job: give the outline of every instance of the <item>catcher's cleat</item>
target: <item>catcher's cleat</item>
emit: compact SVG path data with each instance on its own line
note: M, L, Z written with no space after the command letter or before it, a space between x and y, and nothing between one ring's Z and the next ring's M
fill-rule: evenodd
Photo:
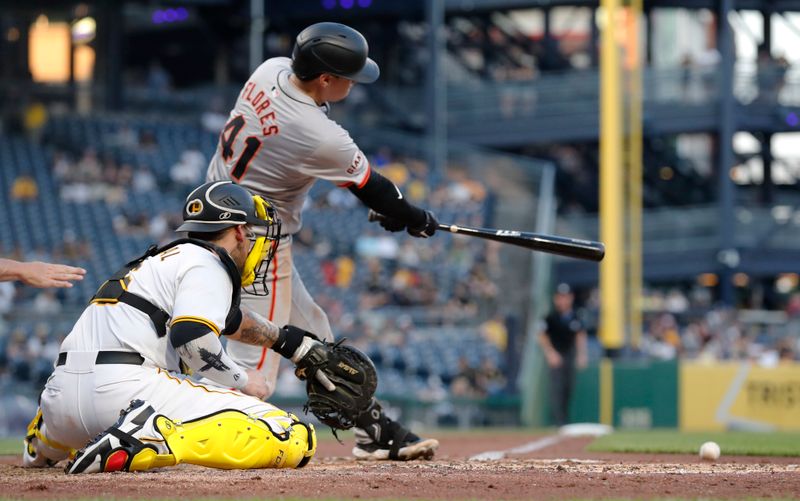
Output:
M167 466L175 463L173 455L160 455L156 446L152 444L147 444L134 437L155 415L153 407L140 400L133 400L128 408L122 411L119 420L104 432L100 434L76 454L74 458L66 465L65 472L69 474L143 470L152 467Z
M391 419L383 412L379 403L374 398L368 408L361 412L357 419L357 426L354 430L356 442L352 452L356 459L367 460L389 460L406 461L418 459L432 459L440 443L434 439L423 439Z

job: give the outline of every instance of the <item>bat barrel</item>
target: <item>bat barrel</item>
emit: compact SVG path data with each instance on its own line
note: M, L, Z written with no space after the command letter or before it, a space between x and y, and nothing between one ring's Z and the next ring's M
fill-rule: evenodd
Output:
M605 252L605 245L599 242L586 241L562 237L548 236L542 237L534 238L540 246L541 250L569 257L575 257L599 262L604 258Z
M573 258L583 259L598 262L602 260L605 254L605 248L603 244L598 242L551 235L523 232L511 230L503 230L463 227L455 225L440 225L440 229L453 233L462 234L518 246L531 250L546 252Z

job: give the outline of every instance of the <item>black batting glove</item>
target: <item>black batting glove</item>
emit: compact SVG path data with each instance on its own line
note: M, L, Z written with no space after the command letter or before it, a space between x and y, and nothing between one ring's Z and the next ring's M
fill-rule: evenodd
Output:
M419 238L428 238L434 235L439 224L432 212L425 210L425 216L426 218L424 224L418 227L408 227L407 231L411 236Z
M406 229L406 223L394 218L383 216L379 221L380 226L386 230L392 232L398 232Z

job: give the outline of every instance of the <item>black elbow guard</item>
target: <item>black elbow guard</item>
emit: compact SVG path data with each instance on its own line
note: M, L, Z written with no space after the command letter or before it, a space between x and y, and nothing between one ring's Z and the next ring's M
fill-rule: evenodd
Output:
M171 344L173 348L177 348L187 343L203 336L212 331L207 324L198 322L188 321L181 321L172 325L169 332Z
M361 188L354 185L349 186L348 189L367 206L380 214L396 220L410 227L417 227L425 224L426 220L425 211L413 205L408 203L397 187L389 180L377 172L372 171L368 180Z

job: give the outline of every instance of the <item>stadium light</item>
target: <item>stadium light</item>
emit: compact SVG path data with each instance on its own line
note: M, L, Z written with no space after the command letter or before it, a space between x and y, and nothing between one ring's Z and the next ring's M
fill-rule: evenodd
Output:
M718 276L713 273L702 273L697 277L697 281L701 286L706 287L715 287L718 283Z
M797 273L787 273L779 275L775 283L775 288L781 293L788 293L794 290L798 285L800 278Z
M70 29L68 24L64 22L50 22L46 15L42 14L36 18L35 22L31 25L29 33L28 64L30 71L35 82L64 83L69 80L70 70L69 60L70 56Z
M90 17L86 17L79 19L72 24L71 31L72 40L74 44L86 44L94 40L96 33L96 22L94 18Z
M151 18L152 24L159 24L179 22L185 21L189 18L189 14L186 8L182 7L175 8L158 9L153 12Z
M373 5L373 0L321 0L320 2L322 7L326 10L333 10L338 7L343 9L348 10L355 8L369 8Z

